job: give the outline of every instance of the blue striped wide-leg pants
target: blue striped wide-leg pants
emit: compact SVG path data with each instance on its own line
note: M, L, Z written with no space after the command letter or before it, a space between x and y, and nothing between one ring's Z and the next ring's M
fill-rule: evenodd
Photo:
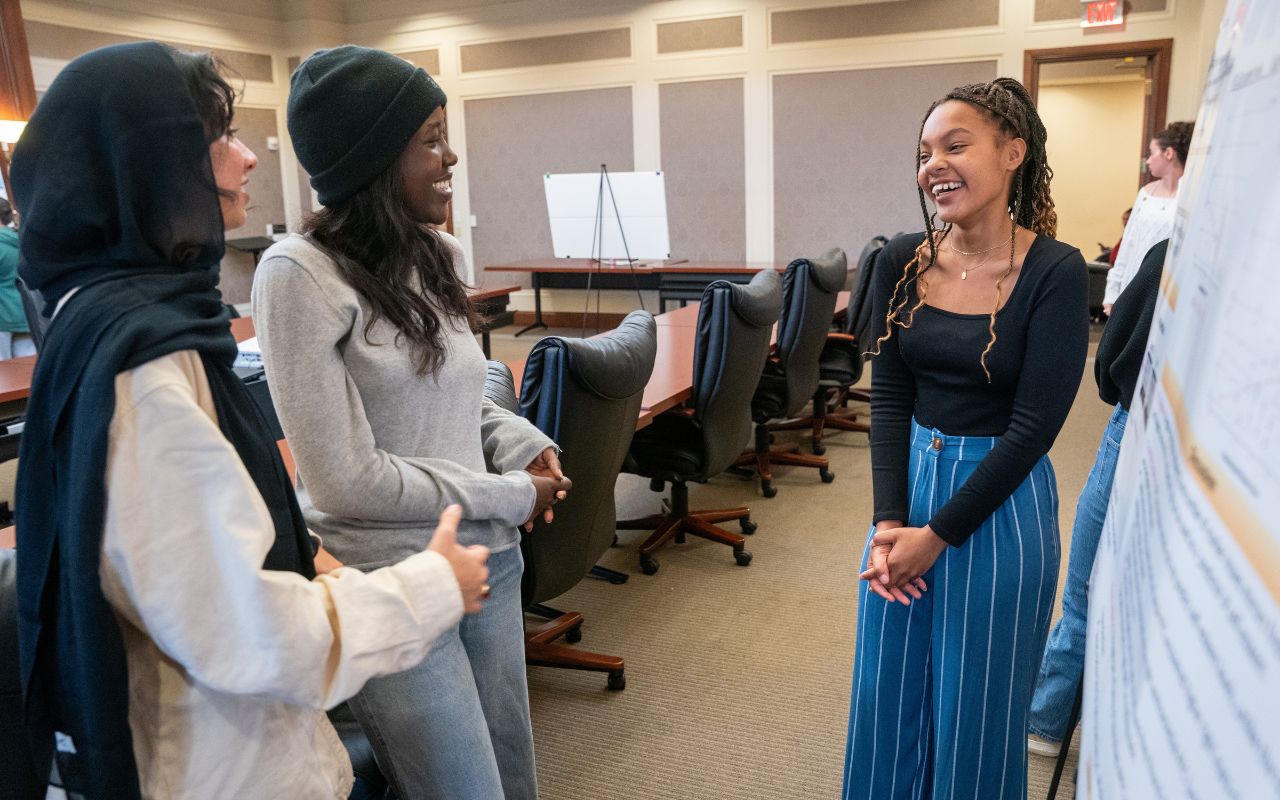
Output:
M959 548L948 547L924 577L929 590L909 607L883 600L861 583L855 664L843 793L844 800L1023 800L1026 796L1026 730L1028 710L1049 626L1060 557L1056 479L1046 456L1006 502ZM922 526L964 483L999 439L995 437L951 437L913 423L909 472L911 498L909 526Z

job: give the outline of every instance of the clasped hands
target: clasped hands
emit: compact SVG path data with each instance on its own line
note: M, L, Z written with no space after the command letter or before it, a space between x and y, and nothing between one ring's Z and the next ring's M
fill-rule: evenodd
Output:
M948 545L927 525L921 528L907 527L899 520L884 520L876 524L876 532L872 538L867 569L859 574L859 578L868 581L869 589L888 601L910 605L911 599L920 599L927 586L922 577L932 566Z
M529 518L522 526L525 532L530 532L535 521L540 515L545 522L550 523L554 517L553 506L567 496L567 491L572 488L572 481L564 476L556 449L548 446L525 469L531 476L536 494L535 502Z

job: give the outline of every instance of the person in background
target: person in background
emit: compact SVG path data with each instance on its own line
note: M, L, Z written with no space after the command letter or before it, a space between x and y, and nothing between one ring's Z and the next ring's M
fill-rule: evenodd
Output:
M400 671L420 661L440 635L483 604L487 551L456 544L457 508L442 516L436 535L399 562L368 574L341 566L317 576L315 552L271 430L232 368L237 349L214 277L227 231L246 222L248 176L257 159L234 135L233 92L210 55L189 55L151 42L102 48L73 60L55 78L21 137L11 169L15 196L24 210L21 277L56 310L35 371L20 450L16 497L20 675L38 764L56 763L63 786L86 800L273 798L347 798L352 786L351 762L323 710L352 695L372 676Z
M398 799L486 800L535 798L537 787L524 655L520 527L539 515L550 520L550 506L568 490L554 443L524 419L485 399L486 360L472 332L473 311L460 275L467 273L460 243L432 226L446 222L457 156L445 139L445 94L427 72L388 52L347 45L314 53L292 75L287 120L292 142L324 208L304 220L301 232L271 246L256 270L252 301L256 328L280 421L297 459L299 496L307 518L339 560L365 570L401 558L429 533L447 504L460 503L464 510L458 538L491 548L492 596L484 611L454 626L425 660L405 672L370 681L350 703Z
M925 117L917 144L917 184L926 232L900 236L886 246L877 260L873 299L886 321L873 359L871 452L875 511L861 566L856 651L843 798L918 798L1024 800L1027 786L1026 712L1050 620L1059 562L1057 484L1047 454L1075 399L1088 346L1087 269L1079 250L1055 240L1056 222L1046 151L1047 132L1025 87L1009 77L955 88L932 106ZM927 211L926 191L944 227L937 231Z
M7 199L0 197L0 360L5 360L19 356L35 354L35 347L31 337L20 294L16 284L18 271L19 237L16 229L13 208Z
M1184 172L1194 128L1194 122L1173 122L1149 142L1146 168L1153 180L1140 189L1132 208L1132 214L1125 227L1112 268L1108 272L1103 304L1104 312L1109 316L1113 304L1137 271L1145 255L1156 242L1169 238L1173 228L1179 183Z
M1068 569L1062 591L1062 617L1052 630L1041 664L1029 716L1028 751L1040 755L1056 758L1065 737L1068 718L1083 674L1087 618L1088 585L1102 533L1118 457L1155 309L1169 240L1158 242L1146 253L1140 267L1116 301L1096 352L1095 375L1101 399L1115 408L1101 439L1094 463L1077 503L1071 541Z
M1123 232L1128 223L1133 209L1132 207L1122 212L1122 230L1121 237L1114 246L1108 247L1099 242L1099 246L1105 259L1101 255L1098 260L1104 260L1109 264L1114 265L1117 256L1121 245L1123 241Z

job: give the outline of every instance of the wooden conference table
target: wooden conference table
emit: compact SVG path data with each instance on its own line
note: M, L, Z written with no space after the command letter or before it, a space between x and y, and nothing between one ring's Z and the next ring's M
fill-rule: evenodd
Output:
M543 317L541 293L542 288L580 288L580 275L600 276L600 289L658 288L662 306L664 282L698 285L697 296L705 284L719 277L753 275L762 269L771 268L782 272L787 265L770 262L659 260L642 260L632 265L598 262L592 259L550 259L542 258L486 266L484 271L523 273L531 274L531 284L535 294L534 322L515 333L516 337L532 329L548 327ZM636 278L638 283L628 283L627 278ZM655 287L653 279L659 279Z

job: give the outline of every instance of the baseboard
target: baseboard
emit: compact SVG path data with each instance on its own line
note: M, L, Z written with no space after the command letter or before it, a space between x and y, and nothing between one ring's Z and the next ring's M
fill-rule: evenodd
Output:
M566 328L582 328L584 324L584 314L580 312L554 311L544 311L542 315L544 321L549 327ZM586 321L585 325L590 329L611 329L618 326L625 317L627 313L619 312L589 312L585 315ZM514 325L521 327L532 324L534 320L534 311L515 311L514 316Z

